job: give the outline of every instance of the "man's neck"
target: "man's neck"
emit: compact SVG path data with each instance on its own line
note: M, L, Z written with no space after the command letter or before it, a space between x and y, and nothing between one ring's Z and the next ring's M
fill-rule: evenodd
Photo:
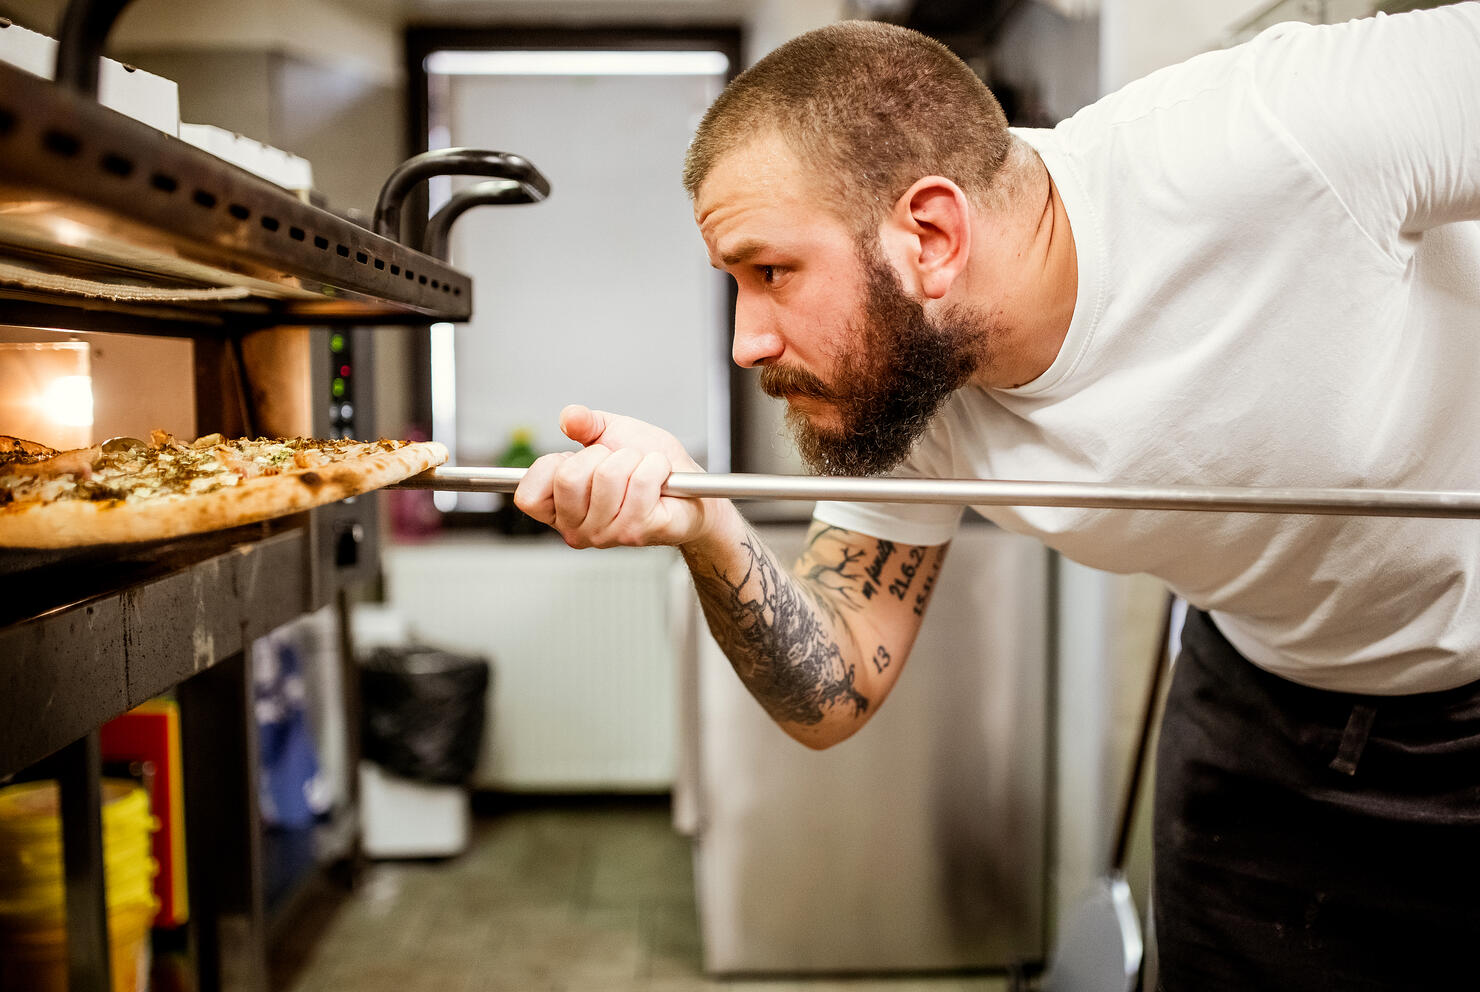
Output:
M1057 189L1038 153L1016 138L1004 168L1013 170L1004 189L1011 191L1008 202L998 209L992 228L977 242L986 246L981 263L992 272L979 284L992 287L992 299L984 301L997 338L991 349L993 357L972 380L975 384L991 388L1011 388L1032 382L1052 365L1064 342L1074 312L1077 295L1078 272L1076 248L1069 221Z

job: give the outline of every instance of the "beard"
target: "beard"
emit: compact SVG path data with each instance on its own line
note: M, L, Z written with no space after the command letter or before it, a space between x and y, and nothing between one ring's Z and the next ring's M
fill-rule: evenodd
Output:
M920 304L906 295L895 271L875 251L860 251L867 282L867 295L846 337L856 345L838 356L832 385L802 369L776 365L763 366L759 384L768 395L778 398L808 398L827 402L837 414L837 426L823 428L789 406L785 419L803 459L817 475L868 476L890 471L908 455L945 400L968 381L987 359L994 334L978 315L955 307L933 322Z

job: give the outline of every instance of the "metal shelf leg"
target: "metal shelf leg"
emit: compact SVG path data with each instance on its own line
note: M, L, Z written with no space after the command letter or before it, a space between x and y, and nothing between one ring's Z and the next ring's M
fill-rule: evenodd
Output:
M63 848L69 992L109 992L111 982L103 856L100 737L96 729L59 751L54 761L59 785Z
M200 992L265 992L267 985L261 840L257 799L258 778L256 723L253 717L250 668L245 650L188 679L176 689L181 709L187 841L186 846L194 948Z

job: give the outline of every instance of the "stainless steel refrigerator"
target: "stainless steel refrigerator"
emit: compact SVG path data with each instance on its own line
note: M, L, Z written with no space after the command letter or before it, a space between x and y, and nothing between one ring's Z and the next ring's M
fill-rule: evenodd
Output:
M997 967L1043 959L1046 841L1048 558L1040 544L975 521L964 525L951 547L920 638L894 691L869 726L833 749L815 753L787 737L749 696L709 635L690 592L680 613L681 751L674 806L678 826L693 836L697 895L706 971L717 974L911 971ZM787 559L799 549L807 525L797 522L761 527L762 537Z

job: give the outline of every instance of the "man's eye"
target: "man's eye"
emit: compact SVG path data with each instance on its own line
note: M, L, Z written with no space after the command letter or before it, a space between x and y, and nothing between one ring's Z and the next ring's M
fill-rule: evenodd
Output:
M768 285L774 283L777 273L777 267L770 265L762 265L757 267L758 271L763 282Z

